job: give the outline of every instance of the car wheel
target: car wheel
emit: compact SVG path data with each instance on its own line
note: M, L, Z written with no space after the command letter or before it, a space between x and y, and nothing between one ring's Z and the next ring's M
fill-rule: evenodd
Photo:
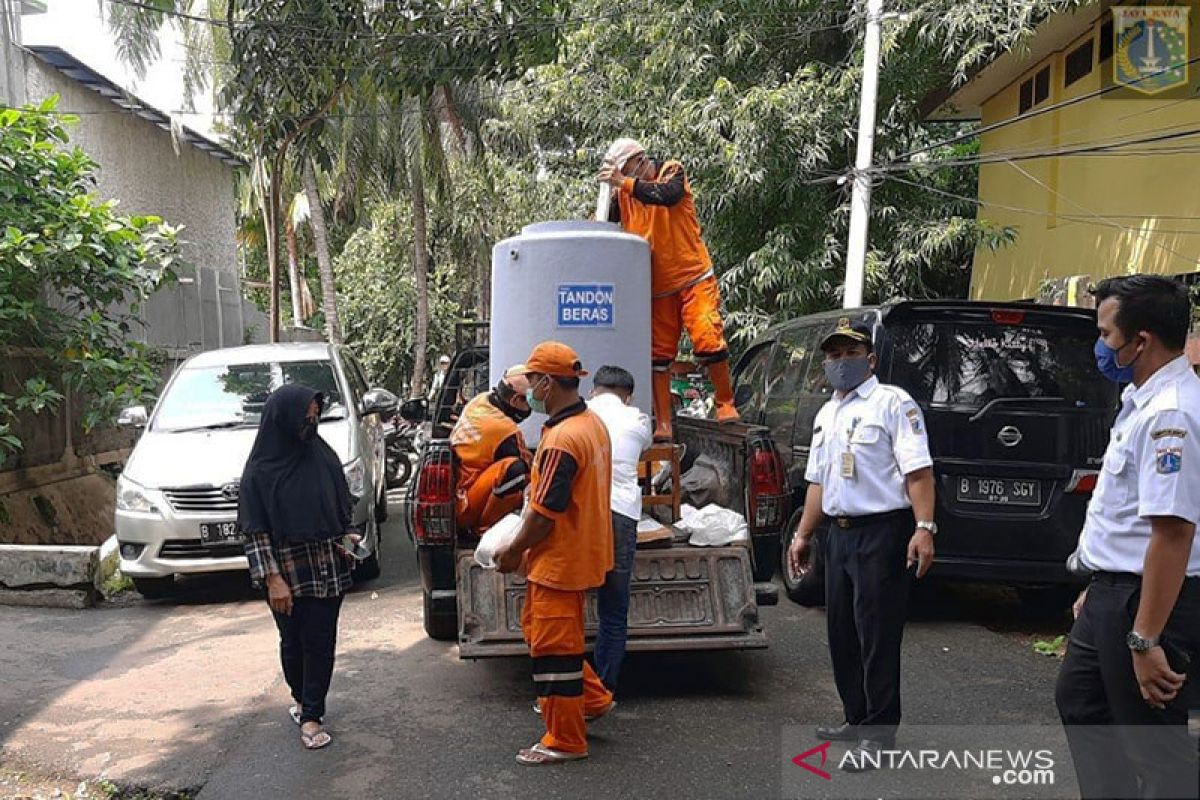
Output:
M174 575L170 576L154 578L132 578L135 590L146 599L161 599L173 596L175 585Z
M368 538L372 539L372 551L369 557L356 565L352 573L353 580L357 583L370 581L379 577L381 573L381 565L380 560L382 545L381 529L378 523L371 520Z
M1025 610L1032 615L1047 619L1055 618L1065 615L1069 611L1080 592L1082 588L1070 586L1023 586L1017 588L1018 597Z
M457 613L448 613L444 611L435 613L432 609L432 601L430 592L423 590L423 615L424 629L430 638L439 641L456 641L458 636L458 626Z
M824 574L824 539L827 534L827 529L819 529L813 537L811 548L810 570L802 574L794 574L787 557L787 552L791 545L802 512L797 511L784 531L780 544L781 570L785 589L790 599L797 604L808 607L818 607L824 604L825 597Z

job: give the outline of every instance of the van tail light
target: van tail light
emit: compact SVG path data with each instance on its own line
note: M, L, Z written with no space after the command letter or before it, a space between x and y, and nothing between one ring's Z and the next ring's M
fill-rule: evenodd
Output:
M1098 480L1099 472L1094 470L1075 470L1065 490L1067 493L1078 494L1091 494L1095 489Z
M422 461L417 482L413 519L413 535L418 544L428 545L453 543L455 535L455 498L454 475L451 451L445 450L429 453Z
M776 450L769 440L763 439L750 443L747 514L749 525L756 532L763 530L775 530L782 526L789 510L788 505L789 498L784 466Z
M1024 310L1002 309L991 309L991 317L994 322L999 324L1014 325L1019 325L1024 321L1026 314Z

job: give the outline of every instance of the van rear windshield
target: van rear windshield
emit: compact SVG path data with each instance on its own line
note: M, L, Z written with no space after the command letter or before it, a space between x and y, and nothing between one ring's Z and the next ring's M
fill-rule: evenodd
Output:
M890 327L893 343L890 381L908 390L920 403L979 408L998 398L1061 397L1076 407L1111 408L1116 404L1116 387L1098 373L1093 352L1095 338L1092 334L1060 328L941 322L900 324Z

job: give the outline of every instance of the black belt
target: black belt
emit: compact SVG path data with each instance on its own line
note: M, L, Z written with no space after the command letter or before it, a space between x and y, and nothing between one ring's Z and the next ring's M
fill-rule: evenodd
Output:
M1092 574L1091 580L1112 585L1131 586L1141 586L1144 576L1135 573L1121 572L1097 571ZM1200 576L1185 576L1182 588L1190 592L1200 591Z
M899 519L905 516L912 518L912 509L901 509L899 510L859 516L839 516L831 518L832 525L842 529L852 529Z

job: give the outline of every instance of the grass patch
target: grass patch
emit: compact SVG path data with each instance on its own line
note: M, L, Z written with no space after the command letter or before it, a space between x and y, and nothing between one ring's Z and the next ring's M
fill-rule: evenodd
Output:
M101 563L99 570L99 580L100 590L105 598L111 598L121 593L133 589L133 581L128 577L119 571L119 555L115 551Z

